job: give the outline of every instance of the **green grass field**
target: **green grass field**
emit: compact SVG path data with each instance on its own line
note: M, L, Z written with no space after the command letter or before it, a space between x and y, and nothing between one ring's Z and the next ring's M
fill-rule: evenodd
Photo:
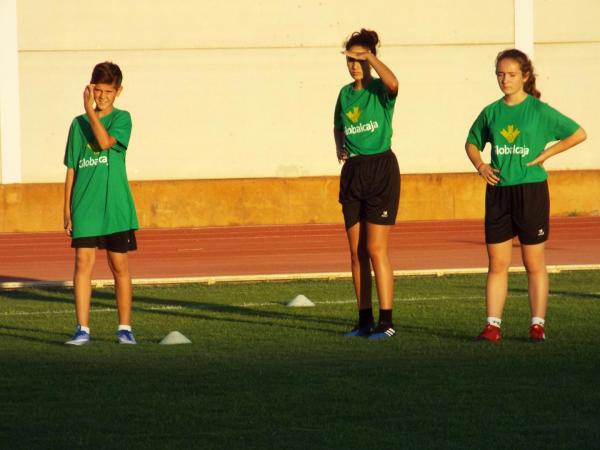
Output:
M513 273L503 326L505 341L495 344L472 341L484 324L483 275L397 278L395 319L398 336L379 343L342 337L356 319L351 281L338 281L139 287L135 289L134 324L139 346L115 345L116 316L111 289L94 290L92 321L93 345L73 349L62 344L73 333L74 319L71 291L56 289L30 289L0 292L0 448L47 449L83 448L90 449L184 449L309 449L473 448L579 449L600 447L600 272L568 272L551 275L551 298L547 324L548 342L536 345L526 341L529 322L525 276ZM192 345L161 346L156 343L171 330L179 330L193 341ZM314 308L287 308L283 304L301 292L317 304Z

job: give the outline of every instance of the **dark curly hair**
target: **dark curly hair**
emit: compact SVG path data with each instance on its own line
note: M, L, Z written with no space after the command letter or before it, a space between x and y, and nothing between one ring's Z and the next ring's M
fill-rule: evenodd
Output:
M372 54L376 55L377 51L377 47L380 43L378 35L375 31L369 30L363 28L358 32L354 32L346 42L345 45L345 49L348 50L353 46L357 45L362 46L369 49Z

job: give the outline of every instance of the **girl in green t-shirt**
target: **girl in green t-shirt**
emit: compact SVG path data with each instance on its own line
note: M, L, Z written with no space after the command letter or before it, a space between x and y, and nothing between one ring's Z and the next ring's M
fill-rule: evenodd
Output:
M379 40L376 32L363 29L351 35L345 46L346 65L353 82L340 89L334 113L334 135L338 160L344 164L341 172L339 199L342 207L351 257L352 276L358 304L358 323L346 336L367 337L372 340L389 338L395 335L392 319L393 295L393 274L388 253L389 234L397 215L400 187L400 176L397 160L391 149L392 117L399 84L392 71L376 57ZM379 322L375 327L371 299L371 264L374 270L379 301ZM372 78L372 67L380 78Z
M495 65L497 81L503 97L484 108L471 127L465 147L468 156L479 174L486 181L485 219L485 233L489 262L486 290L487 325L477 339L497 342L502 339L500 328L502 315L508 289L508 270L511 262L513 237L519 237L523 262L527 272L529 301L531 312L530 341L542 343L545 339L545 318L548 300L548 278L545 261L545 243L549 234L549 198L546 172L542 165L547 159L580 143L586 139L585 131L576 123L553 108L539 100L541 94L537 89L533 66L527 55L517 49L509 49L498 54ZM487 142L491 143L491 162L487 165L480 156ZM555 143L546 148L551 141Z

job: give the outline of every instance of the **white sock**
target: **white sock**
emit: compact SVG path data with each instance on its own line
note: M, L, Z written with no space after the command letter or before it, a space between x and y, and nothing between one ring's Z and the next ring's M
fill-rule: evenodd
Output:
M122 331L123 330L131 332L132 331L132 327L129 325L121 325L121 323L118 327L118 331Z
M500 318L496 317L487 317L487 323L499 328L501 327L501 323L502 321Z
M545 322L544 318L538 317L532 317L531 320L531 324L534 325L539 325L543 327L544 327L545 323Z
M88 327L79 325L80 330L86 332L88 334L90 334L90 328Z

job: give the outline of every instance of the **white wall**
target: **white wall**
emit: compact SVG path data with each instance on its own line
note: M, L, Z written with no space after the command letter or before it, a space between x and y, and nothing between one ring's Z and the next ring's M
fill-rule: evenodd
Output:
M395 113L393 146L399 157L402 173L461 172L472 170L462 150L468 128L482 107L500 96L495 80L493 62L497 52L514 44L514 0L403 1L383 0L369 7L362 1L275 0L219 2L215 1L111 0L92 5L75 0L17 0L18 16L23 168L23 182L63 181L62 154L71 117L82 113L82 92L95 63L109 59L119 64L124 71L124 91L116 106L132 112L134 126L128 161L130 179L177 179L331 175L339 172L332 141L332 113L339 87L350 81L340 49L347 35L362 26L377 30L382 40L381 57L396 73L401 85ZM600 14L600 1L571 0L567 20L560 1L535 1L536 66L544 99L582 124L591 138L578 149L551 162L552 168L600 168L600 152L594 151L600 95L593 85L598 80L600 33L596 27Z
M600 2L596 0L578 0L566 2L562 0L535 0L536 11L534 24L536 41L536 53L535 64L539 80L538 84L542 94L542 99L577 121L588 132L588 141L567 153L549 160L544 166L550 169L600 169L600 153L598 149L600 145L600 91L597 87L600 76Z
M22 166L20 132L20 117L18 51L16 17L17 17L16 0L0 0L0 183L6 184L20 182L22 177Z

